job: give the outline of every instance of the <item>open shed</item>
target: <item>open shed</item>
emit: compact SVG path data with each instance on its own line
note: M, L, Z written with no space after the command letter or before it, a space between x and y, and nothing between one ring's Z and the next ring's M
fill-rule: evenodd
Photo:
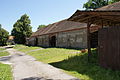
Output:
M67 20L71 21L87 23L87 40L88 56L88 60L90 60L90 56L92 55L91 50L91 37L90 32L91 24L95 24L100 26L98 30L98 50L99 62L101 66L106 68L119 69L120 71L120 63L119 65L120 61L120 33L119 35L120 29L120 2L119 2L106 6L103 7L95 10L87 11L82 11L78 10Z

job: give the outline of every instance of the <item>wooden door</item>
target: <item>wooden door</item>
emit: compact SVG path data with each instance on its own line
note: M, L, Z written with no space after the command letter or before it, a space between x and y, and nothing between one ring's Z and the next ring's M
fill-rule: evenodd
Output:
M114 26L112 27L106 28L99 30L98 35L98 46L99 60L100 65L106 68L119 69L120 69L120 27L118 26Z

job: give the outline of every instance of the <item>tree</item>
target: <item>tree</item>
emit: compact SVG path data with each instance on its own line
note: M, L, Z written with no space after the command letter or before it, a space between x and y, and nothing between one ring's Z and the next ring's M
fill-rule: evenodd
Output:
M9 34L9 32L2 28L2 25L0 23L0 46L5 46L7 42Z
M114 3L120 1L120 0L110 0L110 3Z
M28 14L23 14L25 15L22 15L20 19L16 20L18 21L14 23L16 24L13 25L13 29L11 33L13 37L14 35L15 37L14 39L15 43L21 44L25 44L26 42L26 38L31 36L32 32L32 28L30 24L31 24L31 19L30 21L29 16L26 15Z
M96 9L107 5L110 4L120 1L120 0L88 0L88 2L86 2L83 6L85 9L86 7L86 10Z
M113 0L111 1L116 2L120 1L120 0Z
M109 1L107 0L87 0L89 1L82 6L85 8L86 8L86 10L96 9L107 5L109 4Z
M47 26L45 25L39 25L37 29L39 29Z

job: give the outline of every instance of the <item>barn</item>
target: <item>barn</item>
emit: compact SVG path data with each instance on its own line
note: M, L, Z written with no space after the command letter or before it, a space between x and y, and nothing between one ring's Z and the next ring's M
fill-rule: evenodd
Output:
M51 47L57 47L72 48L87 48L87 24L85 23L74 22L72 21L63 20L49 25L47 27L41 28L34 33L32 35L29 39L29 45L36 46ZM94 27L91 28L91 32L96 34L96 32L98 29L95 25L91 25ZM94 42L97 42L96 43L91 44L93 45L91 46L93 47L97 46L97 43L98 42L94 40L98 39L96 38L97 39L93 39L93 43Z
M71 21L80 22L80 23L82 22L87 23L87 39L88 43L87 44L88 52L88 56L89 60L88 58L89 61L91 56L92 56L91 49L91 37L92 35L90 33L90 28L92 27L91 24L93 24L101 26L101 27L98 28L98 46L99 62L100 66L104 67L105 68L110 68L116 70L120 70L120 33L119 35L120 31L120 2L116 2L118 3L113 3L113 4L102 7L95 10L87 11L82 11L78 10L67 20Z

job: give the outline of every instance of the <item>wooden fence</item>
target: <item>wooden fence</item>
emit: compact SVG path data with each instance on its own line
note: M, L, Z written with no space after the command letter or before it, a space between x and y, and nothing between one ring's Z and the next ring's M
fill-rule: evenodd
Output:
M106 68L111 68L116 70L120 70L120 26L114 26L112 27L104 28L100 30L99 29L98 36L98 46L99 60L100 65Z

